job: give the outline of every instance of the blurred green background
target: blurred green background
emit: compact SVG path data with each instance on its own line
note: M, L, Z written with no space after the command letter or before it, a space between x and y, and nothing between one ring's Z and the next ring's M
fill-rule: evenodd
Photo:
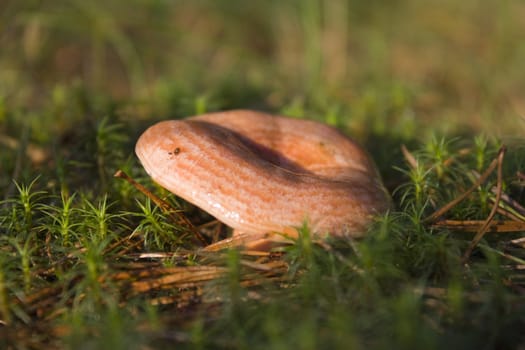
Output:
M5 0L0 3L0 100L4 110L18 108L26 113L53 105L52 116L56 131L64 130L78 118L73 111L62 110L66 105L72 109L71 100L89 105L94 111L109 100L118 107L120 114L164 118L199 112L203 109L254 108L327 119L361 135L372 130L379 133L399 127L411 136L425 134L429 129L449 131L462 127L511 135L521 114L525 114L525 20L525 3L515 0L425 0L334 0L175 1L161 0L73 0L33 1Z

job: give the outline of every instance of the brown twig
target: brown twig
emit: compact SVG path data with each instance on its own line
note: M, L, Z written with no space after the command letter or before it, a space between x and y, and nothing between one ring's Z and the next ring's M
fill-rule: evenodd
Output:
M525 248L525 237L520 237L522 238L518 238L510 241L511 243L520 247Z
M443 165L445 166L449 166L459 158L459 157L467 155L472 152L470 148L462 148L457 152L458 154L458 156L455 155L448 158L443 161Z
M204 237L186 217L174 208L167 202L158 197L142 185L138 183L123 171L119 169L114 175L114 177L123 179L125 180L149 198L168 215L171 220L175 223L182 224L186 226L195 236L202 245L205 246L208 244Z
M485 182L488 177L494 170L498 166L499 162L500 155L505 153L506 149L503 145L500 149L498 153L498 157L493 160L489 166L485 171L473 185L469 189L459 196L436 211L432 214L426 218L421 221L425 222L429 222L433 221L444 214L462 201L483 183Z
M485 220L441 220L431 225L434 227L445 228L451 230L467 232L479 232L480 228L485 224ZM490 232L499 233L520 232L525 231L525 223L520 221L506 220L501 220L497 221L493 220L488 227L487 231Z
M417 160L412 153L408 150L404 144L401 145L401 150L404 157L407 162L412 168L416 169L418 164Z
M512 198L507 194L503 192L501 196L501 200L509 205L521 215L525 215L525 209L522 205ZM493 193L497 193L497 190L494 186L491 190Z
M502 167L504 156L506 152L506 148L504 146L499 149L498 155L496 159L497 165L497 189L496 198L492 209L489 215L482 226L479 230L462 257L462 263L465 264L468 260L472 252L477 245L481 240L487 231L491 222L496 214L501 199L503 179L502 178Z
M131 282L132 293L144 293L154 289L158 290L172 288L176 286L179 288L187 288L196 286L196 284L219 278L228 271L224 268L213 266L190 266L186 267L174 267L167 269L167 273L163 274L156 278L136 281Z
M501 207L498 207L497 209L497 213L502 215L514 221L520 222L524 222L524 220L523 220L506 209Z

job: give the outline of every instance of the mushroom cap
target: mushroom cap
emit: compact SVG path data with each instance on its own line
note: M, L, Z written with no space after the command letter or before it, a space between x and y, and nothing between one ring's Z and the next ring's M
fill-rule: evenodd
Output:
M162 121L148 128L141 136L136 145L136 153L145 169L155 182L206 211L237 231L249 234L284 232L290 235L306 221L315 235L348 235L356 237L363 234L373 215L384 211L390 206L390 200L372 160L363 149L336 129L317 122L287 118L259 112L238 110L226 112L212 113L181 120Z

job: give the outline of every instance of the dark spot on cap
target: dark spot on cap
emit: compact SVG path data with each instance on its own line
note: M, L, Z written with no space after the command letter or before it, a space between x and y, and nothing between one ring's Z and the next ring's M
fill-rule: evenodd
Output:
M177 155L179 154L181 150L180 147L176 147L173 151L168 152L169 155Z

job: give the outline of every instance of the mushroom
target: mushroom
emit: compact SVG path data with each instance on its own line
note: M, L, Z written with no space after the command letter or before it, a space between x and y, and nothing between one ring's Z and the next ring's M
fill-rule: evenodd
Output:
M139 138L135 151L146 171L156 183L204 210L234 229L234 237L242 238L235 242L253 248L270 248L272 242L297 237L299 227L306 222L314 237L338 236L359 237L365 234L373 216L384 212L390 206L390 198L383 185L374 163L365 151L353 141L334 128L315 121L301 120L246 110L235 110L201 115L181 120L162 121L148 128Z

